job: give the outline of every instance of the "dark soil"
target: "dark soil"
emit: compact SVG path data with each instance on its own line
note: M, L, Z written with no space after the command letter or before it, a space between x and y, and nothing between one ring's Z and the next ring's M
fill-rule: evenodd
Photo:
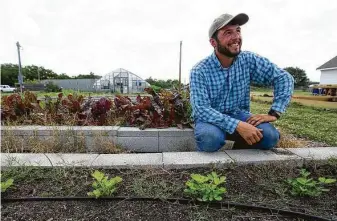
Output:
M272 221L277 220L287 221L300 219L287 217L277 214L265 213L258 211L246 211L233 208L227 209L215 209L204 206L197 206L185 205L163 202L132 202L122 201L118 202L104 201L80 202L36 202L14 203L7 203L2 206L2 221L17 220L22 220L27 221L32 220L36 221L41 220L47 221L64 220L124 220L153 220L157 221L164 220L176 221L181 220L235 220L239 221L258 220Z
M186 182L192 173L206 174L215 170L219 175L225 175L227 179L226 187L227 192L223 200L228 201L296 211L309 214L337 220L337 183L329 185L330 192L324 193L318 197L297 197L289 195L289 187L284 180L288 178L298 177L300 168L289 165L247 165L243 166L233 165L223 169L202 168L185 170L170 170L158 169L134 170L99 169L110 177L119 176L124 179L117 191L116 196L141 197L186 198L183 192ZM231 208L221 209L209 208L205 205L196 206L190 205L182 205L165 202L133 202L129 201L111 202L93 201L87 202L40 202L2 203L1 214L2 220L140 220L294 220L278 215L256 211L251 211ZM48 169L27 167L25 168L12 168L2 171L2 180L13 177L15 185L2 194L3 198L14 197L87 196L87 192L92 191L91 185L93 180L90 174L95 170L88 168L56 168ZM313 178L324 177L337 178L337 159L324 163L311 162L304 166L310 172Z

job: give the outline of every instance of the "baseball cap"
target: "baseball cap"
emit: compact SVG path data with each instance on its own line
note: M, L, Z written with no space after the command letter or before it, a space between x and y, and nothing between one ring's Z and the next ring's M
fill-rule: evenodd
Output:
M240 25L240 26L245 24L249 19L248 15L243 13L238 14L235 16L231 15L226 13L221 15L214 20L209 30L209 38L211 38L215 32L223 27L228 24Z

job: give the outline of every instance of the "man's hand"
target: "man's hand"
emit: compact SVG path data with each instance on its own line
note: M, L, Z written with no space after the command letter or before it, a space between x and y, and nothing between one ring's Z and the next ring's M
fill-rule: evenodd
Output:
M245 141L250 145L252 145L260 141L263 137L262 132L264 130L255 127L245 122L240 121L236 129L236 130Z
M252 115L249 119L248 117L247 123L252 125L256 127L257 126L262 123L267 122L272 122L277 120L278 119L274 116L273 116L266 114L259 114L255 115Z

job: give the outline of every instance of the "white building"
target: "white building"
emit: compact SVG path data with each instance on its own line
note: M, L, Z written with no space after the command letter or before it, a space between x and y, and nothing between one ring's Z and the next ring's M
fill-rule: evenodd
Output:
M122 68L119 68L107 74L100 79L95 82L93 86L95 90L105 91L118 92L123 94L132 93L142 93L146 87L150 87L150 84L137 75L129 71Z
M320 84L325 84L323 85L332 84L337 84L337 56L333 58L316 69L321 71L320 82Z

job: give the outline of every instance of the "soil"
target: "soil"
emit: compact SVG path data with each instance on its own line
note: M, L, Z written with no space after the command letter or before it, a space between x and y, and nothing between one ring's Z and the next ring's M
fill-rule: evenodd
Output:
M165 198L188 198L184 193L185 183L190 177L191 173L207 174L213 171L220 175L225 175L227 179L226 185L227 191L223 200L228 201L295 211L337 220L337 183L328 185L330 191L317 197L301 197L289 195L289 187L285 181L288 178L299 177L300 166L271 164L265 165L233 165L222 169L202 168L183 170L168 170L160 169L132 170L98 169L110 177L119 176L123 178L123 182L119 186L115 196L142 197L161 197L164 202L140 202L122 201L116 202L95 200L82 202L77 201L63 202L40 202L2 203L1 214L2 220L141 220L299 220L275 214L258 211L229 208L221 209L210 208L205 205L183 205L165 202ZM87 192L92 191L91 185L93 180L90 174L95 170L91 168L51 168L53 169L25 167L26 168L10 168L2 172L2 180L13 177L15 185L2 194L3 198L9 197L60 196L87 196ZM312 178L324 177L337 178L337 160L333 159L327 162L309 162L304 166L310 173Z
M14 203L4 204L2 210L2 221L23 220L27 221L34 220L34 221L43 220L53 221L60 220L120 220L157 220L183 221L188 220L235 220L240 221L257 220L272 221L276 220L289 221L299 219L284 216L277 214L265 213L257 211L246 211L233 208L227 209L216 209L198 206L182 205L165 202L124 202L126 201L116 202L106 201L78 202L71 201L69 202L36 202Z

